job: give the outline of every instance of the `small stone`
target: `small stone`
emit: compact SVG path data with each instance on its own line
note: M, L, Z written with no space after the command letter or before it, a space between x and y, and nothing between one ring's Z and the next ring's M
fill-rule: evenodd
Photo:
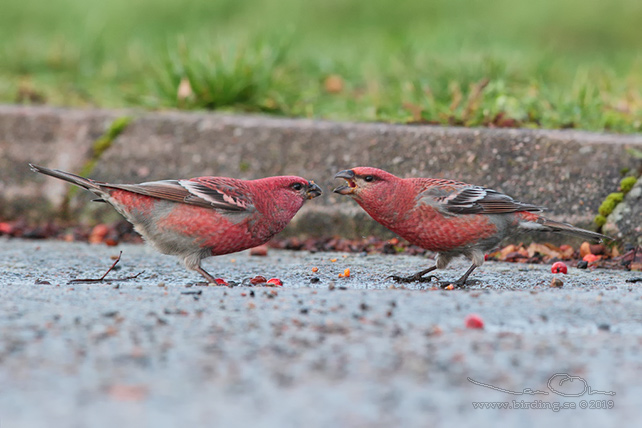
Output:
M562 280L558 278L553 278L550 284L550 287L555 288L562 288L564 284Z

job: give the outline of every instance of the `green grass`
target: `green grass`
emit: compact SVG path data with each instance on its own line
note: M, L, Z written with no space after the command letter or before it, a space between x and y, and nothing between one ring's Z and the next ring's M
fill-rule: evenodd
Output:
M520 0L369 1L353 0L129 0L51 0L0 0L0 102L81 106L210 109L344 120L433 123L473 126L511 126L642 132L642 3L638 0L541 0L533 3Z

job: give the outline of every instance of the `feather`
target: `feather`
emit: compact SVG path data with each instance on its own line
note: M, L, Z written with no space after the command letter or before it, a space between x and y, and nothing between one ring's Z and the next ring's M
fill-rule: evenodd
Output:
M478 186L468 185L461 183L443 180L433 180L419 196L419 199L427 198L433 201L432 205L436 205L440 210L454 214L493 214L510 213L520 211L531 211L538 212L544 209L538 206L524 203L515 200L509 196L494 190Z
M188 180L167 180L134 184L103 184L102 186L107 188L124 190L139 194L191 205L231 212L241 212L254 210L251 201L238 181L233 179L214 177L205 177Z

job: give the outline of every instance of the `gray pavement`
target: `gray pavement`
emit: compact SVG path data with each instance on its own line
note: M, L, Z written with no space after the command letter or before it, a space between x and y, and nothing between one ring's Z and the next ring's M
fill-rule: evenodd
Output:
M200 278L182 268L176 259L158 254L145 246L127 245L112 247L71 242L0 240L0 427L95 427L254 426L261 427L464 426L487 427L508 424L523 426L636 426L642 419L642 283L625 282L642 274L616 271L570 269L562 288L550 288L550 265L487 263L473 276L483 283L468 290L434 290L423 284L394 289L386 274L417 271L431 262L420 257L270 251L268 257L252 257L244 253L208 259L203 266L216 276L236 281L257 275L282 278L284 288L190 286ZM144 270L136 280L104 284L67 284L72 278L101 276L122 249L120 268L107 278L130 276ZM465 329L464 318L474 312L486 322L484 330ZM440 274L444 279L457 278L467 266L462 260ZM562 385L552 382L557 395L547 385L552 376L563 372L574 377ZM479 402L507 403L516 409L475 409ZM523 409L532 402L535 407L576 406L575 410ZM350 278L337 277L346 268L352 269Z

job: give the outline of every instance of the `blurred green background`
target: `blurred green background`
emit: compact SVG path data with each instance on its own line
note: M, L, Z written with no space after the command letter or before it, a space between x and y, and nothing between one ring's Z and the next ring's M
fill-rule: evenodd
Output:
M455 0L441 1L419 0L152 0L0 0L0 102L78 106L210 109L344 120L436 123L471 126L570 128L624 132L642 132L642 0Z

